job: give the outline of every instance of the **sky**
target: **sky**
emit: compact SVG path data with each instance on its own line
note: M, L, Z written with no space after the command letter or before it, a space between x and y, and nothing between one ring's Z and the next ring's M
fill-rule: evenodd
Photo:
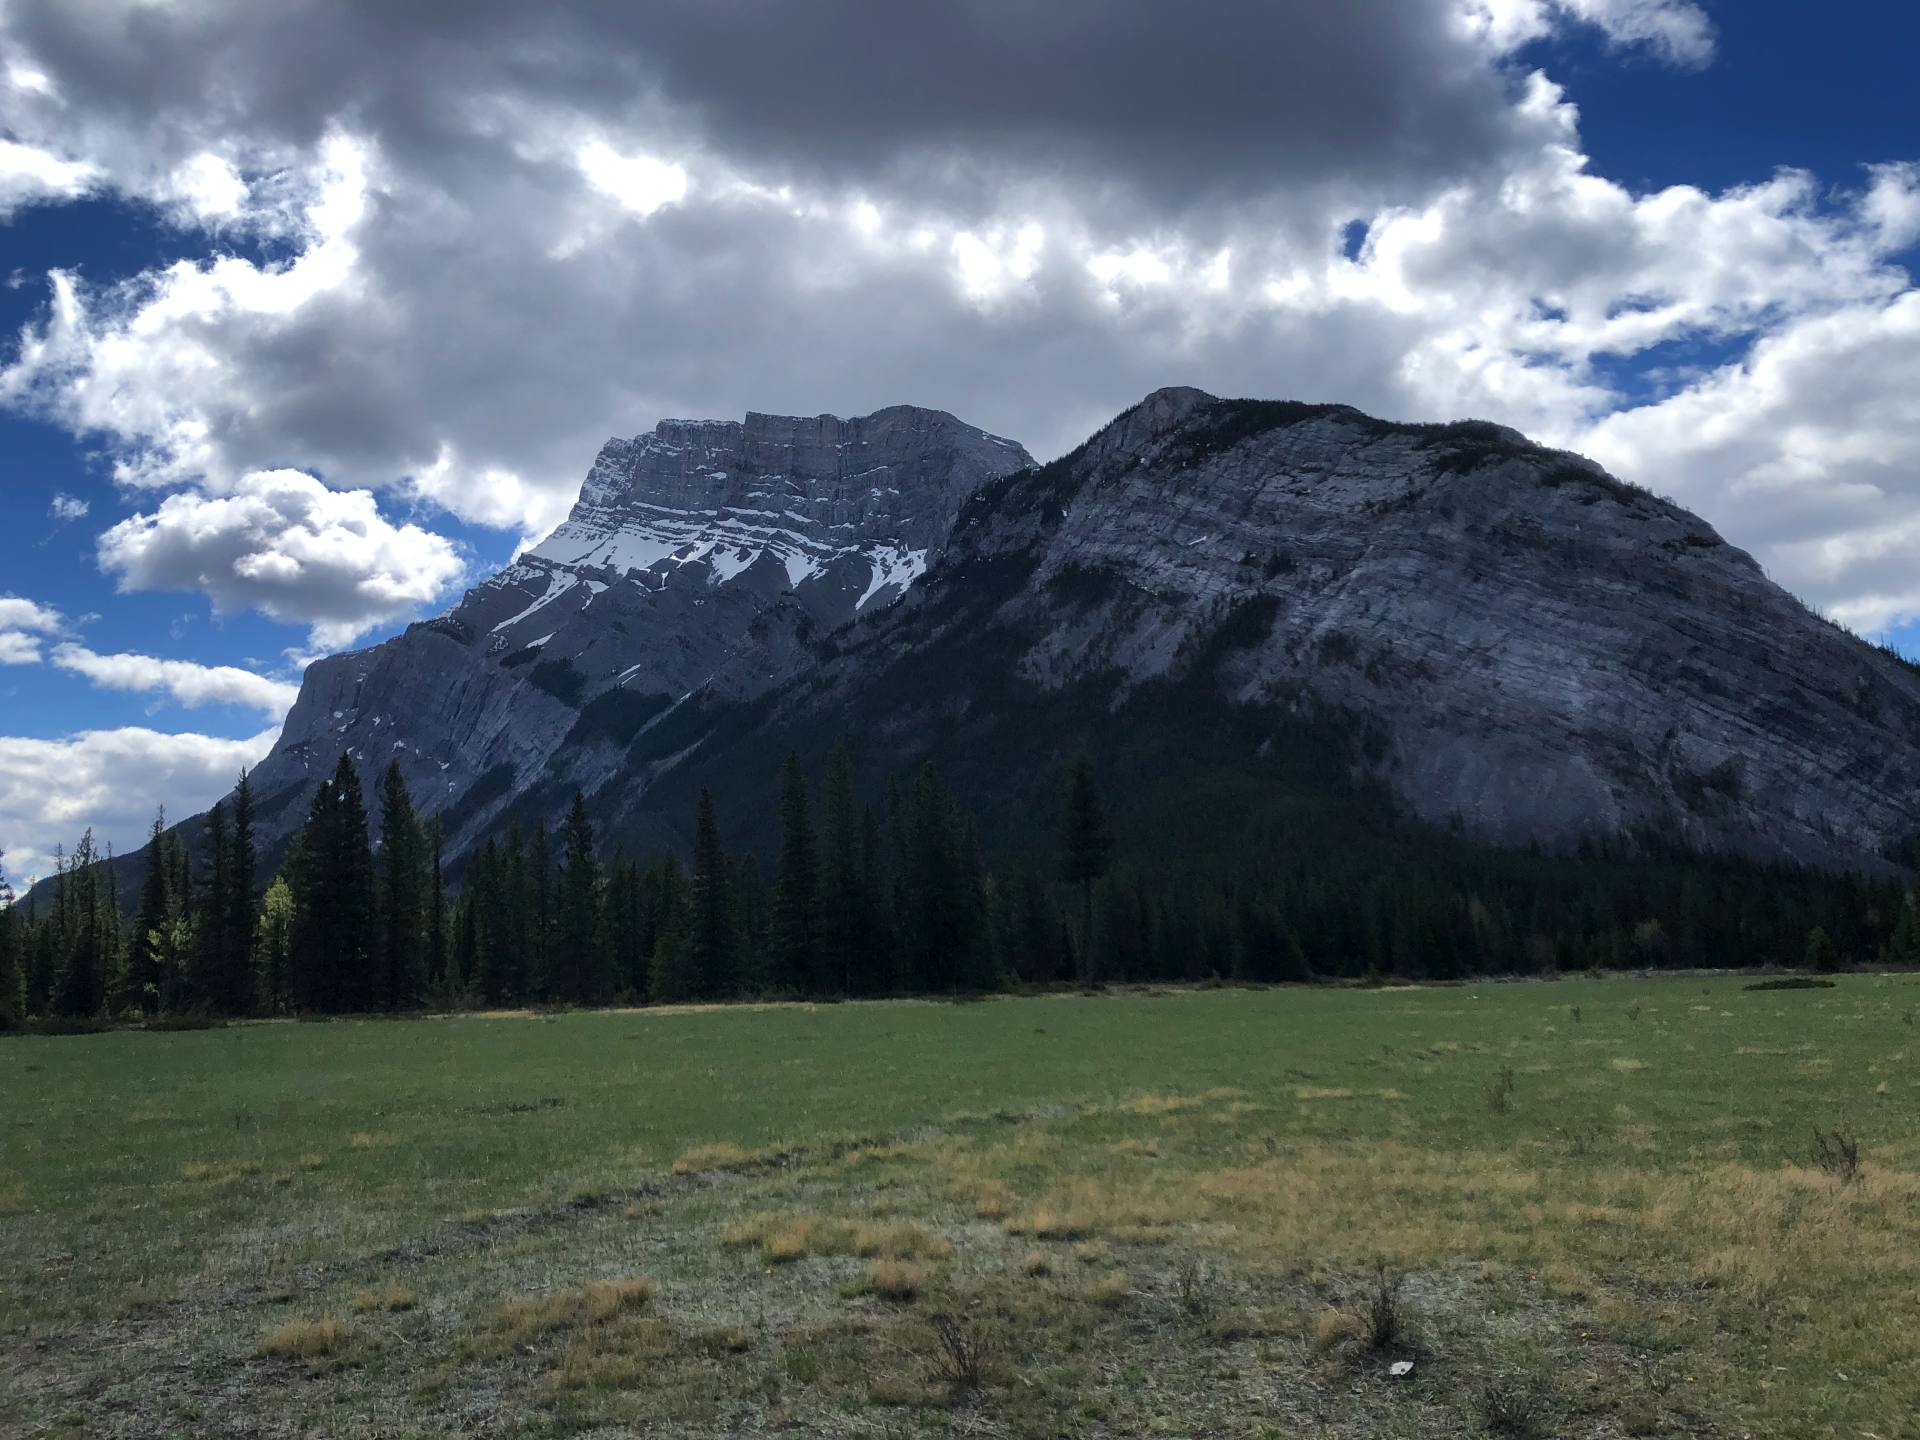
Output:
M1765 0L1185 0L952 0L936 8L871 0L567 0L436 5L413 0L0 0L0 812L7 875L31 877L87 826L125 850L162 806L177 819L204 808L269 748L309 658L376 642L439 608L563 518L600 443L668 418L864 412L902 401L943 408L1049 458L1160 385L1348 404L1400 420L1493 419L1582 454L1697 511L1807 603L1859 632L1920 656L1920 113L1905 101L1920 7Z

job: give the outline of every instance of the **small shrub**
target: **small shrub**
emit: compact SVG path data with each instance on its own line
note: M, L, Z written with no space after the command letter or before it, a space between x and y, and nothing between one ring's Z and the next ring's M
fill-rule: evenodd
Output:
M282 1358L313 1359L335 1354L345 1345L348 1331L335 1317L324 1317L317 1320L293 1321L283 1325L264 1338L258 1349L262 1355Z
M914 1299L926 1288L927 1274L920 1266L907 1261L889 1259L877 1261L870 1267L868 1274L868 1288L871 1293L883 1299L896 1302L906 1302Z
M1401 1296L1405 1280L1404 1274L1388 1271L1383 1261L1376 1264L1374 1279L1367 1292L1361 1317L1363 1338L1370 1349L1381 1351L1392 1348L1405 1332L1405 1319Z
M1811 1159L1814 1166L1826 1172L1842 1184L1849 1184L1858 1180L1862 1173L1860 1140L1855 1133L1841 1128L1826 1130L1814 1127Z
M929 1322L935 1341L934 1370L937 1377L957 1390L965 1391L977 1388L985 1379L990 1347L985 1336L965 1318L942 1312L931 1316Z
M1179 1309L1190 1320L1203 1323L1212 1318L1218 1307L1214 1277L1196 1258L1188 1257L1180 1264L1175 1273L1175 1298Z
M1569 1016L1572 1023L1577 1024L1581 1023L1583 1018L1583 1011L1580 1005L1576 1004L1569 1007Z
M1504 1114L1511 1110L1516 1086L1515 1076L1510 1066L1503 1064L1485 1088L1485 1100L1489 1113Z
M1052 1261L1048 1252L1039 1249L1029 1250L1024 1259L1023 1268L1026 1274L1037 1277L1049 1275L1052 1269Z
M1628 1020L1636 1022L1640 1018L1642 1011L1642 1006L1637 1002L1629 1004L1626 1008L1626 1013Z
M1088 1298L1096 1304L1109 1308L1117 1307L1127 1299L1131 1292L1129 1276L1125 1270L1112 1270L1094 1279L1089 1285L1087 1291Z
M1489 1434L1504 1440L1545 1440L1554 1433L1554 1409L1546 1396L1524 1383L1510 1380L1494 1380L1484 1386L1478 1399L1481 1417Z

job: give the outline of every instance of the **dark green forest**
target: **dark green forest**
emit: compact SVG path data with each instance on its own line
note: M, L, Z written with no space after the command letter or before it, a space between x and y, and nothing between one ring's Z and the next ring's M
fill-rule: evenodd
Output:
M469 1006L975 993L1019 987L1220 980L1257 983L1543 974L1577 970L1920 963L1920 887L1681 852L1649 843L1564 854L1492 849L1423 826L1378 824L1297 837L1229 864L1136 857L1117 841L1095 761L1080 755L1059 776L1042 842L990 866L967 803L932 766L859 784L846 748L836 745L813 776L791 755L753 828L778 835L777 850L734 849L712 793L698 794L689 854L603 854L583 796L557 831L518 823L467 857L457 895L449 889L439 824L418 814L396 767L370 803L348 762L319 788L277 875L260 874L249 780L209 814L194 852L156 816L138 895L123 895L89 832L60 861L54 883L18 905L0 877L0 1027L131 1022L170 1017L369 1013ZM1185 820L1198 833L1209 823L1203 806Z

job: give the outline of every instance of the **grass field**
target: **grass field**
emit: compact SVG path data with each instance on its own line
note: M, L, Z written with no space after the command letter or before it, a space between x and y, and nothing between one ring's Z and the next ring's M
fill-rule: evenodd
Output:
M0 1430L25 1435L827 1434L1353 1436L1895 1436L1920 1434L1920 976L1847 976L1832 990L1749 992L1736 977L1586 980L1431 989L1234 991L240 1026L201 1032L14 1039L0 1043ZM1815 1129L1859 1135L1862 1173L1816 1158Z

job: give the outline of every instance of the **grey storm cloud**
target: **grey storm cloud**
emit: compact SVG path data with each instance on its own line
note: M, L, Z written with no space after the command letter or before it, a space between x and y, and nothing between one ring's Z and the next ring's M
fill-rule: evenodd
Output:
M1009 172L1166 213L1259 199L1304 186L1359 197L1406 191L1499 161L1540 138L1508 102L1513 79L1490 66L1452 7L1427 0L1381 0L1363 5L1134 0L957 0L932 6L884 0L651 0L643 5L600 0L533 6L499 0L462 3L194 3L136 8L21 0L9 7L8 30L60 84L63 102L80 124L122 127L187 154L215 126L299 148L344 122L378 133L398 164L444 170L492 161L472 130L473 102L504 93L727 152L770 176L814 183L879 185L967 211L993 204Z

